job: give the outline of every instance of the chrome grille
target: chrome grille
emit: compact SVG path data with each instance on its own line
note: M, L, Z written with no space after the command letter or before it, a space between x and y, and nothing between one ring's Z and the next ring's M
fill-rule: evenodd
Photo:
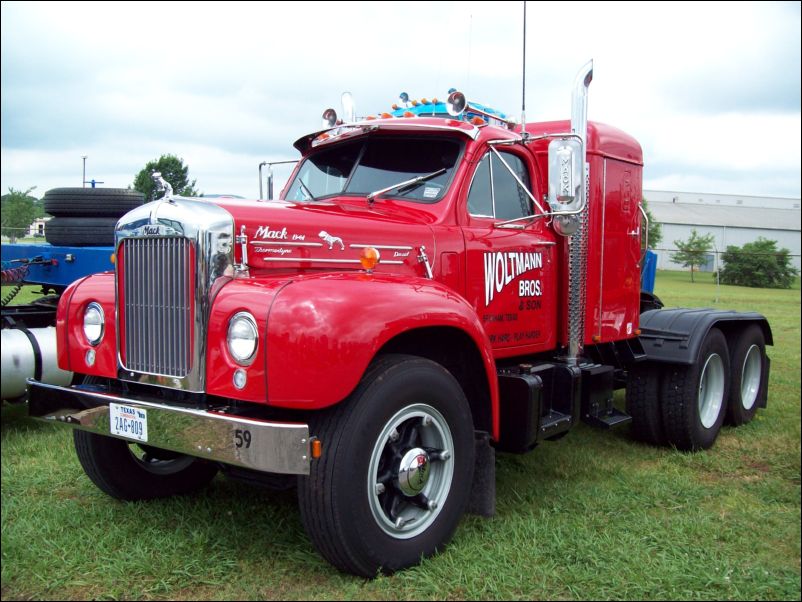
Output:
M192 245L190 240L179 237L128 238L122 242L122 281L121 294L124 313L123 333L124 337L123 365L128 370L145 373L181 377L186 376L191 368L192 285L189 281L191 277Z

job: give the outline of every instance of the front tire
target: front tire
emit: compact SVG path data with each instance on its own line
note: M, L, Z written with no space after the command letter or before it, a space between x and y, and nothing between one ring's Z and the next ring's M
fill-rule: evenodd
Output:
M435 362L411 356L391 355L377 361L351 396L338 406L320 415L312 431L323 443L323 454L312 466L310 475L299 479L298 495L302 521L310 538L322 555L338 569L367 577L408 567L442 549L451 538L464 511L472 482L474 462L474 432L469 406L461 387L449 372Z
M192 492L208 484L219 470L216 465L181 454L127 442L123 440L79 430L73 430L74 442L79 461L87 475L97 487L110 496L125 501L132 501L159 498Z

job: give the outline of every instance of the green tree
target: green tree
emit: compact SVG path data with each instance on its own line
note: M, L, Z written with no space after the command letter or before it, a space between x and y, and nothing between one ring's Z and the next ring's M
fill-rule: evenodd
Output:
M36 208L38 201L29 194L37 187L34 186L25 191L16 190L10 187L8 194L0 197L0 203L2 207L0 211L0 227L3 236L7 236L11 243L15 243L17 239L25 236L36 215Z
M642 201L643 206L648 218L648 243L650 248L654 249L661 242L663 237L661 224L657 222L647 205L647 199L643 198Z
M690 267L691 273L691 281L694 282L693 274L694 266L700 266L705 260L706 256L710 251L714 238L712 234L701 236L696 229L692 229L691 235L687 241L675 240L674 243L679 251L673 254L673 260L685 267Z
M742 247L728 246L726 252L721 256L724 266L720 271L720 282L727 284L763 288L790 288L799 270L790 265L790 253L788 249L777 249L777 241L759 237L756 241L746 244Z
M196 180L189 181L188 173L189 167L184 165L183 159L170 154L160 156L158 160L149 161L143 169L135 176L133 188L145 195L146 202L154 200L154 196L157 192L155 184L151 176L153 172L160 172L162 176L173 188L174 194L184 196L199 196L199 192L195 188Z

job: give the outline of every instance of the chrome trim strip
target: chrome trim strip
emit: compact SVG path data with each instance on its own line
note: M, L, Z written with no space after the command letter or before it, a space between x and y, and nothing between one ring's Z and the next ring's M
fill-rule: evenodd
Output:
M395 250L408 251L414 250L414 247L410 246L381 245L363 244L349 244L349 248L359 249L364 248L375 248L381 250Z
M254 245L262 245L285 246L297 246L318 247L322 247L324 243L310 242L289 242L285 241L281 242L267 241L261 241L255 240L248 243Z
M335 259L313 258L283 258L263 257L262 261L283 262L309 262L332 263L337 263L360 264L360 260L356 259ZM379 264L400 265L404 265L405 262L393 260L381 260Z
M139 441L111 434L109 403L115 403L143 410L147 415L147 444L160 449L165 449L208 460L264 471L287 474L310 474L310 459L309 426L302 423L284 423L245 418L212 411L171 406L137 398L121 397L114 394L46 384L29 379L29 415L42 421L62 423L74 428L135 443ZM245 446L244 430L250 433L250 446Z

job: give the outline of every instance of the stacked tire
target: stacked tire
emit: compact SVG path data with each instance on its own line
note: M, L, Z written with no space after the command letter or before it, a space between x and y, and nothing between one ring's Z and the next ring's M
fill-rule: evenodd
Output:
M114 244L114 230L118 219L144 202L144 195L133 190L114 188L56 188L46 192L43 199L45 211L53 217L45 226L45 240L55 246L110 246Z

